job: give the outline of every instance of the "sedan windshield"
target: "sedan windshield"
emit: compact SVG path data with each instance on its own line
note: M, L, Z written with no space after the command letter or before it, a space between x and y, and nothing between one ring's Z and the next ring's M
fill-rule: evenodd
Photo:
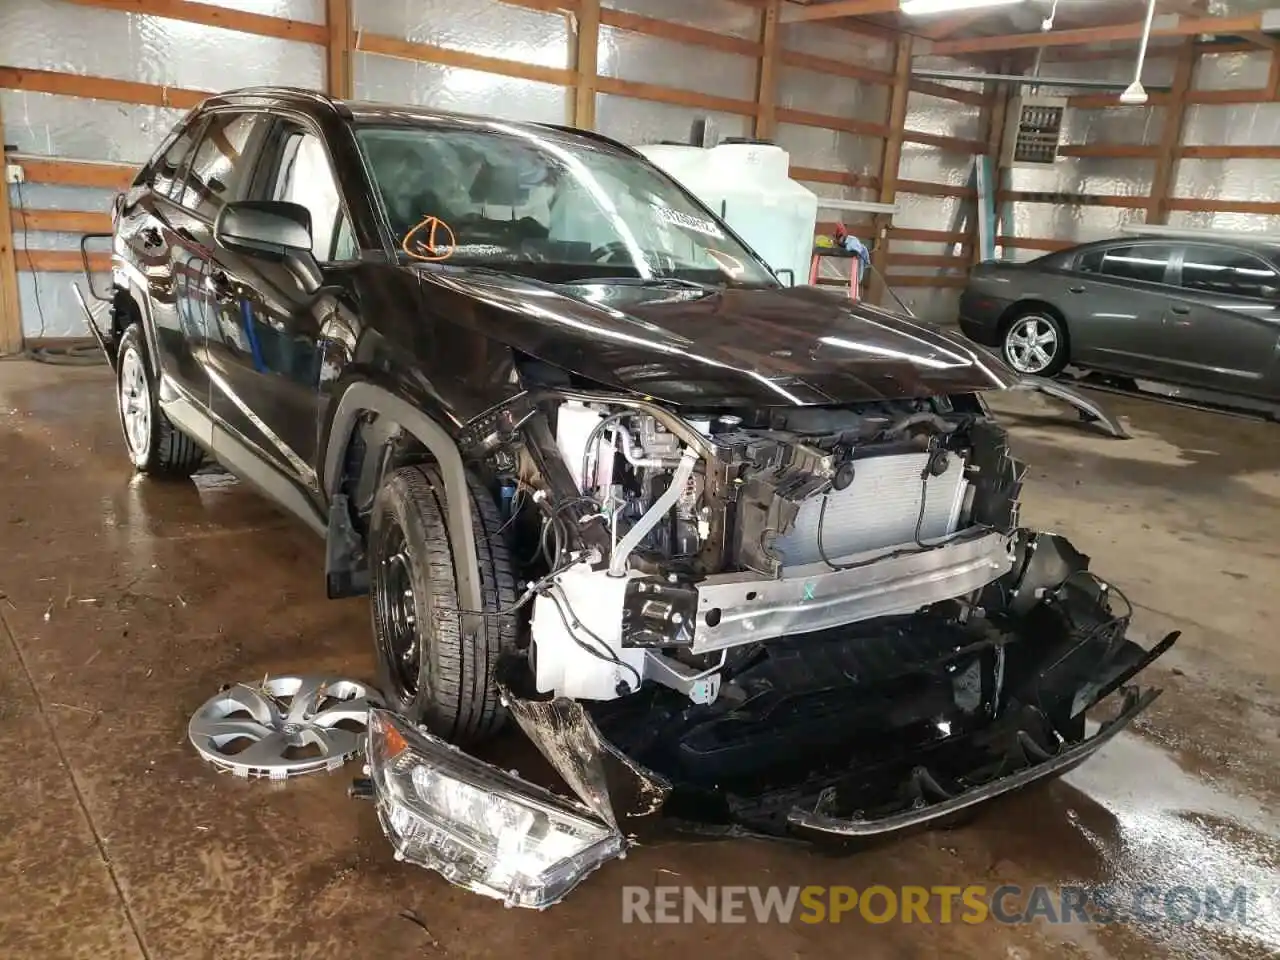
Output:
M610 145L496 122L464 126L362 126L356 132L380 194L392 234L404 255L415 260L460 266L481 266L559 283L624 277L633 282L678 280L725 286L776 286L770 270L688 194L645 160L625 154Z

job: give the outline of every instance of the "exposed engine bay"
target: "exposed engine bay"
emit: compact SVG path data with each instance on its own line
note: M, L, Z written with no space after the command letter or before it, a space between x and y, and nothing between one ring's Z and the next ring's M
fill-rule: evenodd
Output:
M560 401L547 423L547 449L538 450L536 428L518 460L510 502L516 512L530 499L542 508L537 547L549 571L533 602L530 656L539 692L599 702L633 694L647 681L678 691L695 703L715 702L725 670L753 644L919 610L932 604L972 594L1010 570L1020 466L1008 456L1003 433L976 408L959 409L939 400L885 402L847 409L789 407L675 412L641 401L625 405L581 397ZM562 468L563 493L548 488L551 459Z
M1161 693L1129 682L1178 639L1174 632L1147 650L1127 637L1131 610L1121 591L1089 571L1089 559L1059 536L1017 526L1022 467L1007 450L1006 435L975 395L845 406L673 410L641 398L553 389L532 392L468 425L462 451L494 476L527 582L521 601L500 615L527 617L518 648L500 659L496 676L507 710L581 802L572 804L377 710L370 723L370 772L380 818L399 855L510 905L546 907L627 846L626 835L660 819L715 833L791 836L845 842L955 818L977 803L1072 769L1129 723Z

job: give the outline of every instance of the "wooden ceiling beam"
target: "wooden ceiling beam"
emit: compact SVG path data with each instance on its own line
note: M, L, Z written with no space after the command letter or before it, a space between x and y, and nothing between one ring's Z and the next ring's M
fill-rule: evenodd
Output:
M1134 22L1129 24L942 41L932 45L931 54L948 55L997 51L1021 48L1064 46L1141 39L1144 23ZM1231 17L1198 17L1168 16L1157 18L1151 32L1151 36L1244 35L1260 32L1262 28L1262 13Z
M189 0L65 0L78 5L160 17L255 34L322 45L328 41L329 33L326 25L222 8L211 4Z
M896 43L897 39L904 31L877 23L873 21L859 18L848 18L825 22L823 24L860 36L883 40L888 43Z
M1249 43L1261 49L1273 51L1280 49L1280 40L1268 34L1259 32L1244 35L1243 39Z
M784 23L795 23L827 20L844 17L853 17L896 12L899 8L899 0L834 0L834 2L809 4L804 6L789 5L781 11L780 21Z
M966 11L939 19L928 27L923 33L927 38L936 42L949 39L990 14L993 8L981 8L973 10Z

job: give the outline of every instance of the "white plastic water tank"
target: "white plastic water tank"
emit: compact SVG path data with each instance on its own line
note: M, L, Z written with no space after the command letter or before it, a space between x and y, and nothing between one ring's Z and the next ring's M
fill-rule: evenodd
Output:
M807 283L817 220L818 200L812 192L789 177L789 153L773 144L725 142L710 148L672 144L643 145L635 148L715 211L776 271L793 270L795 284ZM784 275L782 279L785 284L791 279Z

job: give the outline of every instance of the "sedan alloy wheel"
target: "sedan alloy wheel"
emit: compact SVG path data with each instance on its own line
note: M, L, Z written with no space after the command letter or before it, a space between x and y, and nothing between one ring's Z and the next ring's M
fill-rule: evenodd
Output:
M1005 336L1004 345L1005 357L1012 367L1020 373L1034 375L1043 373L1054 365L1061 345L1056 326L1050 319L1041 315L1029 315L1020 318L1012 324Z

